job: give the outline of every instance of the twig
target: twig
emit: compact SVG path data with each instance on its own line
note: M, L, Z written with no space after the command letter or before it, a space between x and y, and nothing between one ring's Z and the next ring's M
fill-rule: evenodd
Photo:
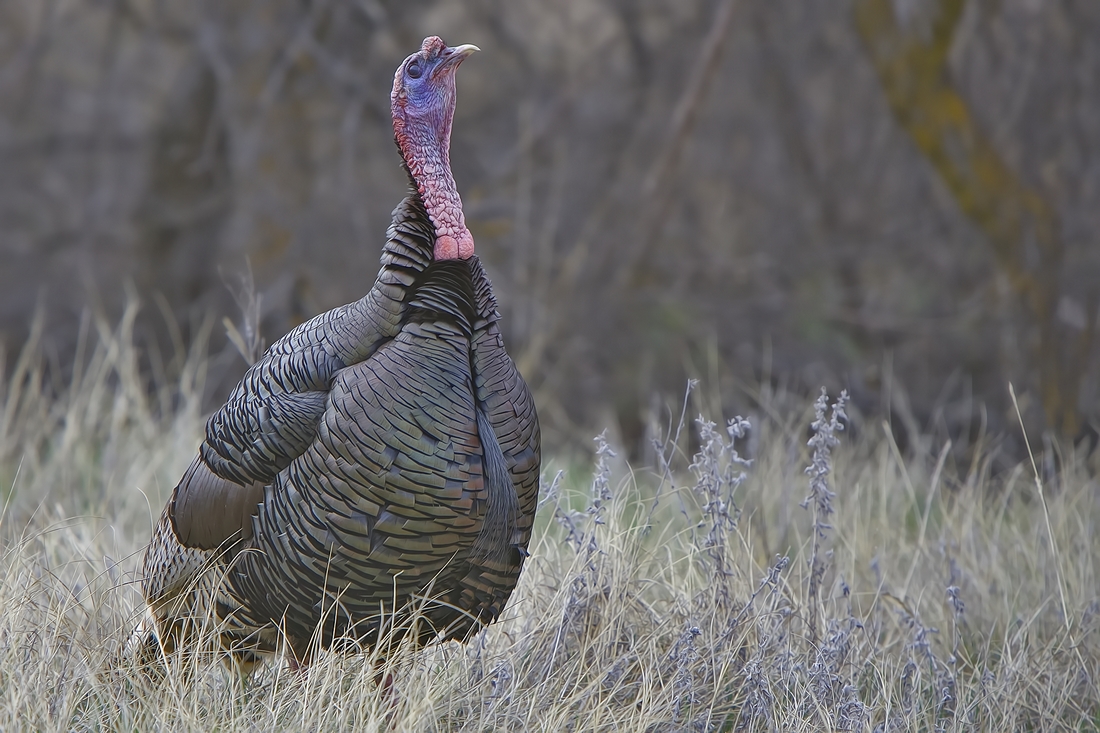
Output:
M1062 575L1060 557L1050 520L1048 507L1042 482L1038 472L1034 456L1013 386L1010 381L1009 386L1009 392L1021 429L1033 471L1035 484L1042 506L1051 551L1054 557L1056 577L1063 614L1063 620L1066 628L1067 634L1071 633L1070 622L1064 587L1064 580Z
M649 214L638 218L643 224L634 248L626 247L615 281L615 287L624 287L633 275L636 267L657 238L672 199L665 194L683 148L687 140L709 84L717 68L720 54L729 35L737 0L721 0L711 24L710 31L705 39L672 115L669 135L661 152L644 179L640 198L645 204L642 209Z
M642 189L642 197L652 199L658 194L662 183L672 172L687 139L705 91L717 66L719 55L728 36L737 0L722 0L713 20L710 31L703 43L698 59L694 65L684 91L674 110L668 142L646 176Z
M658 485L645 522L646 527L651 526L652 519L666 485L671 489L675 489L675 482L671 469L671 461L678 448L682 430L685 424L686 412L691 392L698 384L698 379L688 379L686 386L679 419L673 435L670 415L669 433L670 438L662 445L656 437L652 440L655 456L661 470L661 481ZM687 516L686 508L681 499L681 513Z
M250 261L246 259L246 266L244 272L238 274L238 285L235 289L226 279L225 274L218 269L224 282L242 313L241 330L228 317L222 318L227 336L248 364L254 364L263 353L265 345L260 332L260 325L262 313L262 295L256 292Z
M843 431L843 421L848 420L844 409L848 399L847 390L842 391L832 406L830 415L827 392L823 386L820 396L815 402L815 419L811 426L814 433L808 443L813 450L811 465L804 470L809 477L810 493L801 504L802 508L811 510L813 518L811 555L808 561L810 568L808 595L811 606L809 610L809 628L811 643L817 644L817 621L819 592L827 567L822 550L832 526L827 522L828 515L835 513L831 503L836 493L829 488L828 474L832 471L831 450L840 443L836 433Z
M931 479L928 496L926 500L917 543L903 589L903 595L907 594L923 548L932 507L946 459L952 445L952 441L948 440L943 446L938 457ZM900 454L898 458L900 463Z

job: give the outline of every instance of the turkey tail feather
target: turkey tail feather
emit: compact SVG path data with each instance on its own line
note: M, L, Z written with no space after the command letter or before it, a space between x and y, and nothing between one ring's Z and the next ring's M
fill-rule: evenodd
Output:
M494 430L482 406L476 410L478 432L483 450L483 469L488 503L482 527L471 549L471 558L502 561L507 559L509 551L517 544L517 517L519 510L518 496L510 476L505 458Z

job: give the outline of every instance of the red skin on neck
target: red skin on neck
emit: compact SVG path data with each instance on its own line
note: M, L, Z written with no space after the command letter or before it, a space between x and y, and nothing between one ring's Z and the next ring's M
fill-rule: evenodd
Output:
M436 231L434 254L435 260L466 259L474 255L474 240L465 223L461 200L450 168L449 157L450 134L455 102L453 68L441 71L437 83L439 97L424 109L413 109L403 87L405 63L396 72L391 101L395 139ZM436 37L425 40L422 53L438 55L444 43Z
M441 144L416 134L423 131L419 126L408 126L399 132L395 123L395 131L400 149L436 231L434 254L435 259L466 259L474 255L474 241L465 223L461 200L450 167L446 139Z

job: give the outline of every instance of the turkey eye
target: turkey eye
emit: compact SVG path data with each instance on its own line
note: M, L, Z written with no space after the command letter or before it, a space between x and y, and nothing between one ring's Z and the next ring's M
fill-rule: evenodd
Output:
M407 73L410 78L414 79L418 79L422 74L422 70L420 64L414 61L407 68Z

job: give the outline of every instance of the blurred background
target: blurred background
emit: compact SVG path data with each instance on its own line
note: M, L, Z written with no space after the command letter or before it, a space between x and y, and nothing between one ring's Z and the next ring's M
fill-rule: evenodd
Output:
M211 407L223 399L246 365L222 333L221 318L241 319L236 297L252 272L266 342L317 313L361 296L372 284L389 215L406 187L388 118L393 70L429 33L484 49L462 66L451 158L472 232L497 289L508 347L534 390L550 449L589 446L593 432L612 425L629 450L641 450L655 425L678 413L687 378L700 378L704 396L731 414L759 409L761 390L850 389L856 414L889 420L902 446L915 435L939 435L963 446L983 435L1019 434L1007 384L1014 383L1028 430L1075 440L1095 435L1100 408L1096 341L1100 268L1100 4L1093 0L422 0L85 0L0 0L0 341L9 373L23 343L38 329L57 385L83 356L91 313L118 324L127 303L141 303L133 327L153 374L169 374L189 344L213 327L206 390Z

